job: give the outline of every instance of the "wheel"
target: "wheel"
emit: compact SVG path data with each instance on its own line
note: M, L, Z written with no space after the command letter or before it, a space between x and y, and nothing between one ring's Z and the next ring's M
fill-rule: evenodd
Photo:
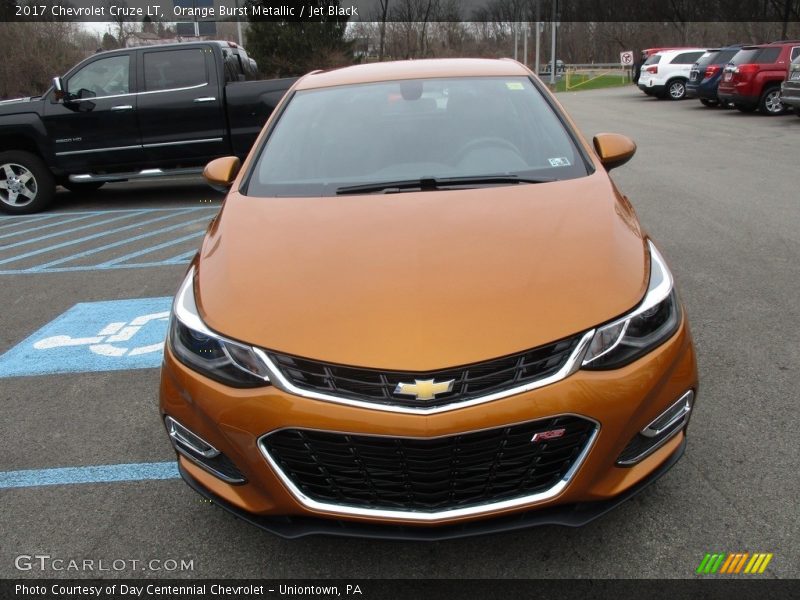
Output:
M29 152L13 150L0 153L0 210L10 214L29 214L45 210L53 200L55 192L55 182L54 177L42 160L37 156Z
M746 113L750 113L755 111L757 107L750 105L745 105L734 103L734 107L741 112Z
M68 180L61 182L61 185L72 192L81 194L94 192L104 185L106 182L72 182Z
M703 98L701 98L700 101L704 106L709 107L715 107L719 106L719 102L720 101Z
M685 80L681 79L676 79L671 81L667 85L667 96L672 100L681 100L685 97L686 91Z
M779 88L773 87L774 88L769 88L763 93L759 102L758 109L761 113L769 116L773 116L783 114L786 109L780 99L781 93Z

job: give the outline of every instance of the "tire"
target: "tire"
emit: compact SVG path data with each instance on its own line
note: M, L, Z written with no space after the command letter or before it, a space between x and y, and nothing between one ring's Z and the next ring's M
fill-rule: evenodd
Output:
M46 210L53 200L55 193L55 180L52 174L43 161L37 155L24 151L13 150L0 153L0 211L10 214L30 214Z
M755 106L738 104L734 103L734 107L741 112L746 113L751 113L755 111L757 107Z
M666 88L666 97L672 100L681 100L685 98L686 94L686 80L680 78L679 78L668 81Z
M94 192L103 186L106 182L72 182L68 180L61 182L61 185L71 192L78 194L82 194Z
M780 101L780 89L777 87L766 88L759 101L758 110L763 114L769 116L775 116L783 114L786 112L786 107Z
M716 100L707 99L705 98L701 98L700 101L704 106L709 107L718 107L720 103Z

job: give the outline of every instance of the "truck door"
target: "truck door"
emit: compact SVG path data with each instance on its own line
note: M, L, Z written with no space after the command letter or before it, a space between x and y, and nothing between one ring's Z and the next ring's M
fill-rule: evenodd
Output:
M141 54L140 85L141 92L138 98L138 114L143 146L148 162L184 164L191 162L197 164L214 157L228 153L221 87L217 74L214 55L210 46L193 46L186 48L178 48L143 50Z
M51 140L58 165L70 172L89 172L138 164L143 157L136 113L137 99L135 92L135 70L130 53L108 56L101 56L80 65L64 78L68 99L56 101L52 91L44 105L43 120Z

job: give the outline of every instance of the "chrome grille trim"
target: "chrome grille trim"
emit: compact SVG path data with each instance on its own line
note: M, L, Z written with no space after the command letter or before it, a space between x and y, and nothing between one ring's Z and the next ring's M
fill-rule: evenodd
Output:
M265 447L264 440L272 433L294 427L287 427L269 432L259 438L257 444L260 451L271 468L293 497L303 506L314 511L329 513L334 516L355 516L402 521L413 523L434 523L441 520L476 516L536 504L555 498L563 492L572 480L584 462L594 445L601 428L599 421L585 416L572 413L557 414L540 418L554 418L562 416L575 416L594 423L595 429L571 467L558 483L543 492L483 505L429 512L409 511L382 509L374 509L321 502L309 497L300 490L283 470ZM474 432L463 431L433 437L445 437ZM344 432L326 431L347 435L366 435L353 432Z
M317 392L300 388L287 379L279 368L264 350L253 347L254 351L265 364L270 373L269 378L272 384L286 392L308 398L326 401L361 408L399 413L425 415L435 414L477 405L537 389L560 381L572 374L579 368L587 348L596 330L592 329L584 334L569 357L558 371L550 376L515 387L463 401L458 401L448 404L427 408L383 404Z

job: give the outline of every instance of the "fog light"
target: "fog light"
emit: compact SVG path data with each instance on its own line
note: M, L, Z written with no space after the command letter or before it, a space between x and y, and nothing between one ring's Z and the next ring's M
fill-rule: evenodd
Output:
M241 484L247 481L231 460L209 443L168 415L165 419L165 424L172 444L177 452L220 479L228 483Z
M651 454L684 428L688 422L694 402L694 390L689 390L634 437L618 457L616 465L629 466L639 462Z

